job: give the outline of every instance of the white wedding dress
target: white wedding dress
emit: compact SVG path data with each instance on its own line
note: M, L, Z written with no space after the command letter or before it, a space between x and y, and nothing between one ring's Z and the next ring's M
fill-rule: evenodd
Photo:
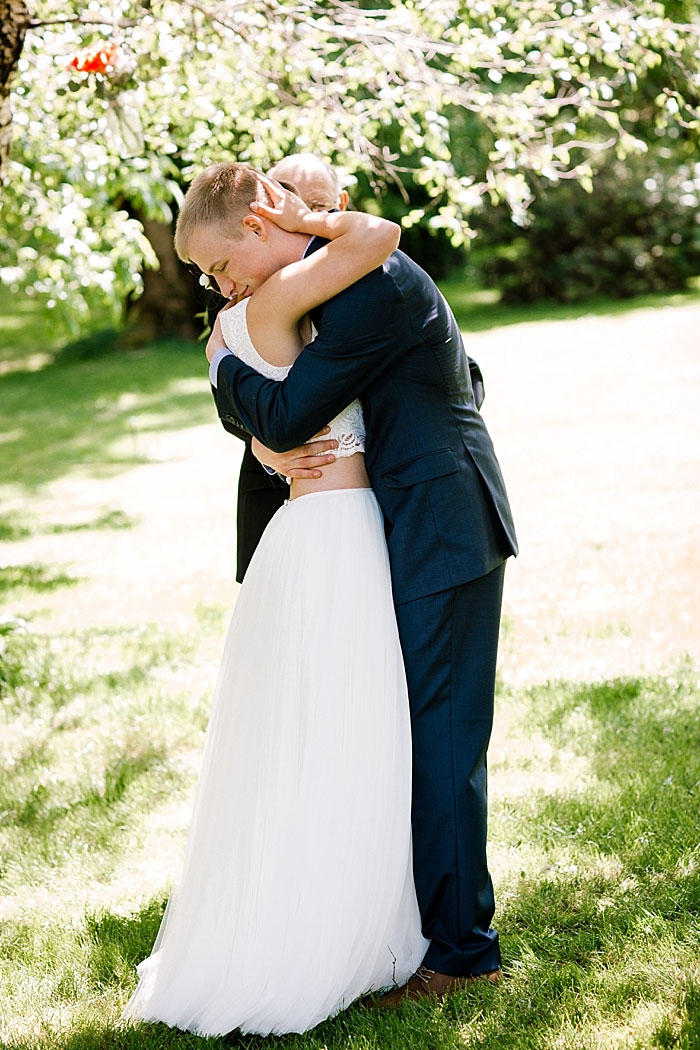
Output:
M289 501L273 516L251 562L237 600L222 659L181 875L170 900L152 954L138 968L140 980L124 1016L159 1022L201 1034L304 1032L366 993L404 983L421 963L429 942L422 937L412 873L410 824L411 750L408 698L394 610L381 511L370 488L314 492ZM244 362L280 381L290 369L271 366L257 354L247 333L246 300L221 315L226 342ZM331 424L341 455L364 449L364 427L360 402L355 402Z

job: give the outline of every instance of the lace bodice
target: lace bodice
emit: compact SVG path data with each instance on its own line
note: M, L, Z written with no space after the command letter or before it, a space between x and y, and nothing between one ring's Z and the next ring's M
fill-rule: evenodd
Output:
M254 346L248 331L246 316L248 299L245 298L235 306L219 314L222 332L226 344L237 357L267 378L282 382L286 378L292 366L275 366L266 361L258 352ZM346 457L365 450L365 429L363 413L360 402L356 399L330 422L330 432L326 437L338 440L338 448L335 453L337 457ZM318 332L313 328L313 338Z

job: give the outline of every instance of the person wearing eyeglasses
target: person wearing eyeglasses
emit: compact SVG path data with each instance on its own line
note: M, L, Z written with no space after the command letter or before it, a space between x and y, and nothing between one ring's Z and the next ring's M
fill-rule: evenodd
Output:
M290 189L303 199L309 209L313 212L338 210L343 211L347 209L349 202L349 196L346 190L342 189L337 173L331 165L312 154L304 153L287 156L271 168L267 175L279 182L286 188Z
M227 431L241 438L245 444L239 476L237 503L237 581L241 583L262 535L273 516L289 496L289 486L284 478L311 479L319 477L323 467L334 461L337 442L326 437L327 427L303 446L281 455L271 452L247 432L222 419L222 424ZM313 154L301 153L286 156L269 170L268 175L299 196L311 211L346 211L350 202L348 192L342 187L337 173L331 165ZM467 357L476 407L480 409L484 396L483 378L477 362ZM218 295L209 316L212 326L221 307L221 299Z
M215 324L206 349L219 418L255 433L273 452L265 464L289 475L287 456L329 419L339 439L338 459L307 482L294 480L288 505L277 512L261 539L238 598L220 672L182 881L126 1016L170 1023L206 1034L304 1031L364 993L391 989L371 1002L382 1009L427 996L440 998L478 978L497 984L502 974L486 848L486 755L491 729L502 588L506 560L518 550L503 478L473 390L470 367L454 315L428 274L396 248L398 227L360 214L313 214L298 197L243 164L221 164L200 172L188 191L175 234L178 255L214 277L230 303ZM410 715L410 741L382 716L389 710ZM373 540L359 512L367 500L375 507ZM367 254L377 229L388 232L380 250ZM415 894L404 911L402 894L412 875ZM406 804L402 817L393 812L396 799ZM413 864L405 847L412 827Z

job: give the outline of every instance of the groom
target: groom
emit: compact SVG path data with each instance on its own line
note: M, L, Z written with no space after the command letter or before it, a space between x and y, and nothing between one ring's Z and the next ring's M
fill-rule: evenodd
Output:
M398 250L380 267L311 313L318 336L300 355L284 383L268 380L226 350L216 325L207 349L220 419L249 431L277 454L301 445L358 396L363 404L367 434L366 467L384 516L396 612L408 682L413 742L412 820L415 882L424 935L431 941L422 966L406 985L382 998L387 1006L405 998L444 993L481 974L497 979L501 963L497 932L489 926L494 912L493 890L486 860L486 754L492 726L496 657L505 559L518 551L504 484L489 436L475 404L468 365L458 327L449 307L428 275ZM188 191L178 222L177 244L183 258L196 229L198 267L215 276L224 295L238 299L252 293L268 276L325 243L285 231L251 212L249 203L266 195L256 173L243 165L216 165L199 175Z

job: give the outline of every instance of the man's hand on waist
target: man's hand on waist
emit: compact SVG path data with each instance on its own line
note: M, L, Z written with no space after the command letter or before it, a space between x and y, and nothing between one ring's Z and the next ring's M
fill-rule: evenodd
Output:
M326 426L308 442L301 446L283 453L276 453L264 446L257 438L253 437L251 447L252 453L269 472L278 474L289 479L318 478L322 476L322 466L332 463L336 458L332 451L338 447L337 439L323 439L323 435L329 433L330 427Z

